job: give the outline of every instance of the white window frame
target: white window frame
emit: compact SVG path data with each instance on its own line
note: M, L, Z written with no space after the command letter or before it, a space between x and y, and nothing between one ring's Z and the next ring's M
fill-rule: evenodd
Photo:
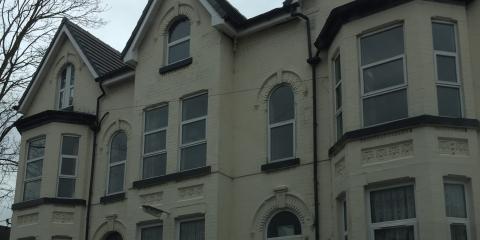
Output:
M149 131L145 131L146 125L146 119L147 112L162 108L167 108L167 120L168 118L169 112L168 114L169 109L169 105L165 103L154 107L145 109L143 112L143 127L142 152L141 171L141 175L143 180L148 179L150 179L143 176L144 172L143 170L145 157L146 158L162 155L165 154L167 157L167 146L165 146L165 149L149 153L146 153L145 150L146 136L157 133L164 132L165 132L166 144L167 144L168 123L167 121L167 126L154 130ZM160 176L164 176L166 173L165 174Z
M181 239L180 232L181 234L181 224L186 222L190 222L202 220L204 221L204 235L205 233L204 239L208 239L206 238L207 234L206 224L206 220L205 216L200 216L202 217L194 217L190 218L180 219L176 221L176 239L179 240Z
M408 227L413 226L414 230L414 240L420 239L418 237L418 231L417 212L415 212L415 218L409 219L390 221L377 223L373 223L372 220L371 201L370 196L371 192L391 189L400 187L404 187L413 186L414 195L415 203L415 211L417 211L416 187L414 183L407 183L403 184L399 184L376 188L370 189L367 190L367 204L369 232L369 240L375 240L375 230L379 230L398 227Z
M433 51L435 74L435 78L437 87L436 91L438 95L438 87L453 88L459 90L460 104L460 113L462 118L464 115L464 109L463 86L461 77L460 60L459 50L458 31L457 24L452 22L437 20L432 20L432 29L434 24L440 24L449 25L453 27L454 31L455 46L456 50L455 53L446 51L436 50L433 46ZM438 71L437 56L451 57L455 57L456 68L456 72L457 82L439 81ZM440 116L439 108L438 113ZM432 37L434 42L433 35ZM437 103L438 105L438 98Z
M408 86L407 65L406 56L405 27L404 23L398 23L387 27L361 35L358 40L358 45L360 68L360 76L361 110L361 121L363 127L370 127L387 123L397 121L403 119L408 118L409 114L408 93ZM370 98L388 94L394 92L400 91L402 90L407 91L407 116L404 118L397 119L390 121L382 122L366 126L364 119L364 101ZM404 39L403 37L404 53L393 57L364 65L363 66L362 59L362 39L370 36L379 34L393 29L398 27L402 28ZM401 84L365 93L363 72L367 69L387 63L396 61L401 59L403 63L403 70L404 82Z
M164 227L163 222L157 222L155 223L143 224L138 226L138 231L137 236L139 240L142 240L142 230L145 229L156 227L162 227L162 239L164 239Z
M74 75L72 80L72 69L74 69L74 65L70 63L69 63L64 66L60 72L58 92L58 99L57 106L59 110L62 110L73 106L73 100L71 105L70 103L69 102L70 97L74 98L74 81L75 76ZM65 84L64 88L61 88L62 74L62 73L65 69L66 71L66 75ZM62 94L63 92L63 99L61 98ZM60 104L63 103L62 105Z
M191 21L187 17L183 17L173 21L173 23L168 30L167 38L166 54L166 59L167 65L171 65L182 61L189 58L190 56L187 57L183 59L178 60L174 62L170 62L170 48L185 42L189 40L191 44ZM182 21L186 21L189 23L190 27L190 34L187 36L172 42L168 42L170 41L170 31L173 29L171 28L177 25L177 23L182 22Z
M464 224L466 227L467 235L467 239L469 240L473 240L472 235L471 228L472 222L470 214L472 209L470 199L470 192L467 184L466 183L461 181L445 180L444 182L444 186L447 184L459 185L463 185L464 190L466 209L467 218L459 218L449 217L447 216L448 227L449 233L450 233L449 238L451 238L451 225L454 224ZM446 202L445 204L445 212L446 210ZM444 193L444 199L445 197L445 193Z
M57 184L56 194L58 198L63 198L59 196L59 193L60 179L71 179L76 181L76 180L78 176L78 159L79 159L78 155L64 155L62 152L62 148L64 143L63 138L66 137L74 137L78 139L78 144L79 142L78 148L80 148L80 136L72 134L65 134L61 136L62 141L60 147L60 156L58 173ZM63 158L68 158L75 159L75 174L73 175L62 175L61 171L63 164ZM75 186L75 190L74 190L72 198L74 198L76 190L76 184ZM79 149L77 149L78 153L80 153Z
M119 134L122 133L126 134L126 132L122 131L118 131L113 134L108 147L109 147L108 162L108 173L107 177L106 196L109 196L126 192L125 191L126 181L126 164L128 156L128 134L127 137L127 155L125 160L113 163L111 163L111 152L113 139ZM109 191L110 187L110 180L111 168L120 165L124 165L123 183L123 187L122 191L114 192L110 193Z
M44 147L46 150L46 136L40 136L31 139L27 141L27 147L26 162L25 166L24 173L23 196L23 200L25 201L25 193L26 185L27 183L39 181L40 183L40 187L39 191L41 197L41 187L43 172L43 168L45 157L45 151L43 156L38 158L28 159L29 151L31 142L32 142L44 139L45 143ZM28 164L31 163L36 162L38 161L42 161L42 173L39 177L29 178L27 180L27 172ZM34 200L35 199L31 199L27 201Z
M273 88L268 96L268 103L267 101L268 109L267 113L268 137L268 162L273 163L280 162L288 160L295 159L297 155L296 151L296 141L297 143L296 137L297 133L296 126L296 119L297 115L295 101L295 93L290 85L284 84L279 84ZM270 121L270 103L272 94L281 86L285 86L289 87L292 92L293 96L293 106L294 110L292 119L272 124ZM292 152L292 156L280 159L273 160L271 154L271 135L272 129L292 124L293 133L292 134L293 141Z
M340 71L341 73L341 55L339 51L333 58L332 60L333 72L333 92L334 100L333 98L335 110L334 111L335 117L334 121L335 129L334 128L335 136L335 140L339 140L344 133L344 126L343 121L344 123L343 108L343 93L344 95L343 86L343 77L340 73L340 79L337 83L337 70L336 61L339 60L340 62ZM341 114L342 118L342 132L340 136L339 137L338 128L338 118ZM340 89L342 105L339 107L337 103L337 89Z
M264 230L264 239L269 240L302 240L304 239L303 230L304 230L301 222L300 219L297 214L289 209L280 209L273 212L266 223ZM282 212L288 212L296 216L296 217L300 224L300 228L301 234L299 235L288 236L280 237L268 238L268 229L272 219L278 214Z
M207 161L208 161L207 155L208 157L207 133L208 133L207 129L208 123L208 108L209 100L207 100L207 111L206 115L192 119L187 120L183 121L183 105L186 100L190 99L204 95L207 95L207 99L209 97L208 92L200 92L200 93L185 97L181 99L180 120L181 121L180 128L180 133L179 137L180 143L178 169L179 172L184 171L188 171L193 170L196 168L192 169L182 170L181 165L182 167L182 150L187 148L194 147L200 145L205 144L207 149L206 152L206 161L205 165L207 166L208 165ZM197 122L205 120L205 138L201 140L199 140L185 144L183 142L183 126L186 125ZM203 167L198 167L201 168Z
M340 240L344 240L348 239L348 232L349 228L348 223L348 206L347 197L345 196L341 198L340 198L339 202L340 208L339 215L340 213L340 221L339 223L340 227L339 232L340 230Z

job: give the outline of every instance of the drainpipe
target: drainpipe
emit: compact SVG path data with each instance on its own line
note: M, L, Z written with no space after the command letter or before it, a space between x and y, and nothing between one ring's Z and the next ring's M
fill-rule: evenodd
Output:
M91 159L90 180L89 184L88 197L86 217L85 234L85 240L89 240L90 226L90 219L92 203L93 189L94 176L95 166L97 151L97 142L98 134L100 130L102 122L109 113L107 112L100 120L100 101L106 94L101 81L99 81L99 86L102 93L101 95L97 97L96 106L96 121L95 125L92 129L94 133L93 140L93 147Z
M314 210L315 240L320 240L319 210L318 178L318 136L317 132L318 128L317 111L317 81L316 83L317 73L316 68L321 61L318 50L314 56L313 54L312 43L311 30L311 26L309 17L301 13L295 12L292 8L292 17L296 17L305 21L306 23L307 36L308 52L308 56L307 63L311 66L312 82L312 87L313 91L312 95L313 109L313 150L313 172L314 194Z

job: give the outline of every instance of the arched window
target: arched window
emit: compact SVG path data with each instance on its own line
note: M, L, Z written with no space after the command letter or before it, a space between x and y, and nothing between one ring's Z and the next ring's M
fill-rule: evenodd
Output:
M73 65L71 64L67 64L62 70L60 73L59 80L58 106L59 109L62 110L66 109L72 106L73 106L74 90L75 74L75 70Z
M108 180L108 186L107 195L110 195L123 192L124 188L125 167L127 156L127 135L123 132L117 132L113 137L110 146L110 150Z
M186 16L177 20L173 23L169 29L168 36L167 50L168 64L172 64L186 59L190 57L190 22Z
M105 240L123 240L122 236L117 232L112 232L114 233L110 233L106 236Z
M267 240L274 239L281 239L284 237L289 237L288 239L292 239L290 237L295 236L299 236L302 234L300 221L296 215L288 211L283 211L274 215L268 224L267 231Z
M291 159L295 157L295 117L294 94L290 86L286 85L281 85L273 90L269 98L269 159L271 162Z

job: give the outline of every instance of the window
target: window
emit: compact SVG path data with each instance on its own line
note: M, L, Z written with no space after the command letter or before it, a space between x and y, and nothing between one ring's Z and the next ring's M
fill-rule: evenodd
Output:
M62 110L62 109L66 109L73 106L74 90L75 72L74 68L72 64L67 64L63 69L60 74L60 78L58 100L58 108Z
M456 182L448 182L444 184L445 196L446 213L449 225L451 236L451 240L470 240L469 233L470 224L469 217L469 208L468 204L465 184Z
M123 237L117 232L112 232L114 233L109 233L107 237L105 237L105 240L123 240Z
M271 92L269 99L269 125L268 129L269 141L269 160L272 162L291 159L295 157L295 117L294 94L290 86L286 85L280 85Z
M146 226L141 228L140 230L141 240L162 240L163 238L163 226L161 225L154 225L152 226Z
M181 221L179 224L179 240L204 240L205 238L205 220L203 219L197 219L195 220L189 220Z
M370 209L371 213L370 218L370 232L373 240L415 240L416 224L416 217L414 189L413 185L397 187L371 191L369 195Z
M340 232L340 238L338 239L344 240L348 240L348 213L347 202L346 198L344 198L339 202L340 206L340 227L341 225Z
M336 138L337 140L341 138L343 134L343 121L342 100L342 85L341 64L341 59L339 54L338 56L334 58L333 63L334 84L335 106L335 111L336 133Z
M182 171L189 170L206 166L206 154L207 148L206 133L206 129L208 106L208 96L206 93L198 95L184 99L182 105L181 141L181 151L180 170Z
M75 193L75 189L77 172L76 169L78 157L79 137L77 136L68 136L66 135L62 137L60 164L59 177L57 189L57 196L61 198L73 198Z
M109 169L108 178L108 182L107 187L108 185L107 195L110 195L123 192L124 191L125 173L125 168L127 157L127 135L123 132L117 132L113 137L111 143L110 150Z
M167 156L166 149L166 137L168 122L168 106L162 106L146 111L145 112L144 140L143 163L143 179L146 179L165 175L166 171L166 160Z
M268 224L267 231L267 239L280 239L284 237L299 236L302 234L300 221L296 215L288 211L283 211L274 215Z
M361 51L361 70L362 88L363 110L363 122L364 126L369 126L396 120L408 117L407 92L407 86L405 66L404 39L403 26L396 26L385 30L364 36L360 39Z
M186 18L181 18L173 23L169 30L167 48L168 64L172 64L186 59L190 57L190 21Z
M433 27L434 53L436 71L437 87L438 111L440 116L453 117L462 117L462 105L461 86L459 70L459 60L455 25L450 23L442 22L433 22L432 29Z
M41 182L43 167L43 163L45 151L45 136L28 142L28 148L26 165L26 169L24 187L24 201L32 200L40 198L40 192Z

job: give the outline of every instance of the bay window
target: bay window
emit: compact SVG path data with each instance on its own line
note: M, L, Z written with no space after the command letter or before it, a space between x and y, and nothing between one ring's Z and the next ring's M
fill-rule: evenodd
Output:
M208 94L203 93L201 94L183 99L182 106L181 139L181 144L180 148L181 153L180 162L180 170L182 171L189 170L206 166L207 142L206 137L206 133L208 106Z
M202 217L201 219L195 219L183 220L179 222L178 236L178 240L204 240L205 238L205 221Z
M32 200L40 198L40 193L41 183L43 168L43 163L45 152L45 136L37 139L31 140L28 143L27 159L26 164L26 168L24 182L24 191L23 200L26 201Z
M465 184L456 182L446 182L444 185L446 213L449 225L451 240L469 240L470 217Z
M140 239L143 240L162 240L163 238L163 226L161 225L152 225L148 226L145 226L141 227L140 232Z
M165 175L166 171L166 161L167 157L166 146L166 138L168 122L168 105L166 105L145 111L144 116L145 120L144 133L143 167L143 179L151 178Z
M66 135L62 137L60 164L59 176L57 190L57 196L61 198L73 198L75 193L75 189L77 172L78 150L79 146L79 136L70 136Z

